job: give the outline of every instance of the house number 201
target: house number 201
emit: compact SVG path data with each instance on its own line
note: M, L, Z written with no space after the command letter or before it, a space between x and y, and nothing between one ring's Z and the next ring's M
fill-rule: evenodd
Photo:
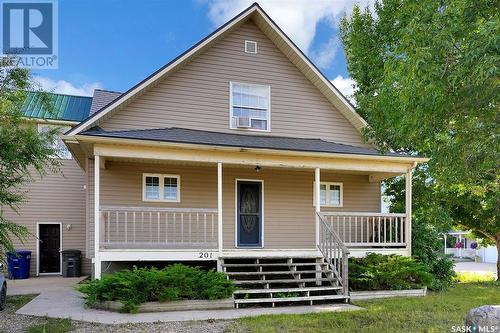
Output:
M199 258L202 259L212 259L213 257L213 253L209 252L199 252Z

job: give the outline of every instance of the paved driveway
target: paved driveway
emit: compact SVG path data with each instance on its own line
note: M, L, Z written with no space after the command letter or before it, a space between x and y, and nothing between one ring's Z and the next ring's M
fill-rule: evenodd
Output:
M459 262L455 263L455 268L454 268L456 272L472 272L482 274L486 274L493 273L496 277L496 264L490 263L486 263L466 262Z

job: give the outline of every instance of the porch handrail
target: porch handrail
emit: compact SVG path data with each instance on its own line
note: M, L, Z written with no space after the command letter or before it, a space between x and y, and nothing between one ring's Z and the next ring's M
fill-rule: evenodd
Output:
M218 244L217 222L218 210L209 208L176 208L152 207L111 206L100 206L101 218L100 224L101 232L100 247L109 249L216 249Z
M408 218L406 214L402 213L382 213L360 212L326 212L322 211L321 214L324 218L325 223L336 233L347 247L352 248L379 248L381 247L386 248L390 247L397 248L401 248L407 246L407 241L409 233L408 226Z
M380 213L360 212L328 212L322 211L321 214L325 216L359 216L380 217L406 217L406 213Z
M348 260L349 250L336 232L330 227L322 214L324 213L317 212L320 222L320 232L319 243L317 246L335 277L338 285L342 287L343 296L348 297Z
M187 213L194 212L213 213L217 213L217 209L205 208L178 208L156 207L144 207L122 206L118 206L106 205L108 206L101 205L100 207L101 211L126 211L147 212L151 211L158 212L177 212L181 213L182 212Z

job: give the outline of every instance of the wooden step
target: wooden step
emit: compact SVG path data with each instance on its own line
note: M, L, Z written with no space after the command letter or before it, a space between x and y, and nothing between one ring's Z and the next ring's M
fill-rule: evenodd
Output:
M303 287L287 288L253 289L248 289L242 290L242 289L234 291L233 294L257 294L285 292L304 292L319 291L323 291L340 290L343 288L339 286L324 286L322 287Z
M265 280L231 280L235 285L252 284L266 284L287 283L298 283L317 282L324 281L333 282L336 280L333 278L309 278L305 279L287 279Z
M222 264L222 267L270 267L274 267L287 266L292 267L297 266L295 267L304 266L311 266L320 265L324 266L328 264L326 263L263 263L261 264Z
M287 271L273 271L251 272L226 272L225 274L229 276L233 276L252 275L290 275L305 274L320 273L324 272L326 273L329 271L319 270L313 270L293 271L289 270Z
M342 295L323 295L319 296L304 296L294 297L272 298L266 298L244 299L234 299L235 304L256 303L265 303L288 302L309 301L342 299L346 299L346 297Z

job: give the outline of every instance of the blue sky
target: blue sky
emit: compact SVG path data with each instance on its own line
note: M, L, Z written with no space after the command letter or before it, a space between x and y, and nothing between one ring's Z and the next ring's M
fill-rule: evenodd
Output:
M45 89L64 93L90 95L95 87L118 91L126 90L212 32L219 26L253 2L249 0L172 0L168 1L152 0L59 0L59 68L55 70L40 70L33 72L37 79ZM351 9L355 1L345 0L265 0L259 2L264 9L338 87L348 94L352 91L344 57L338 37L338 21L343 13Z

